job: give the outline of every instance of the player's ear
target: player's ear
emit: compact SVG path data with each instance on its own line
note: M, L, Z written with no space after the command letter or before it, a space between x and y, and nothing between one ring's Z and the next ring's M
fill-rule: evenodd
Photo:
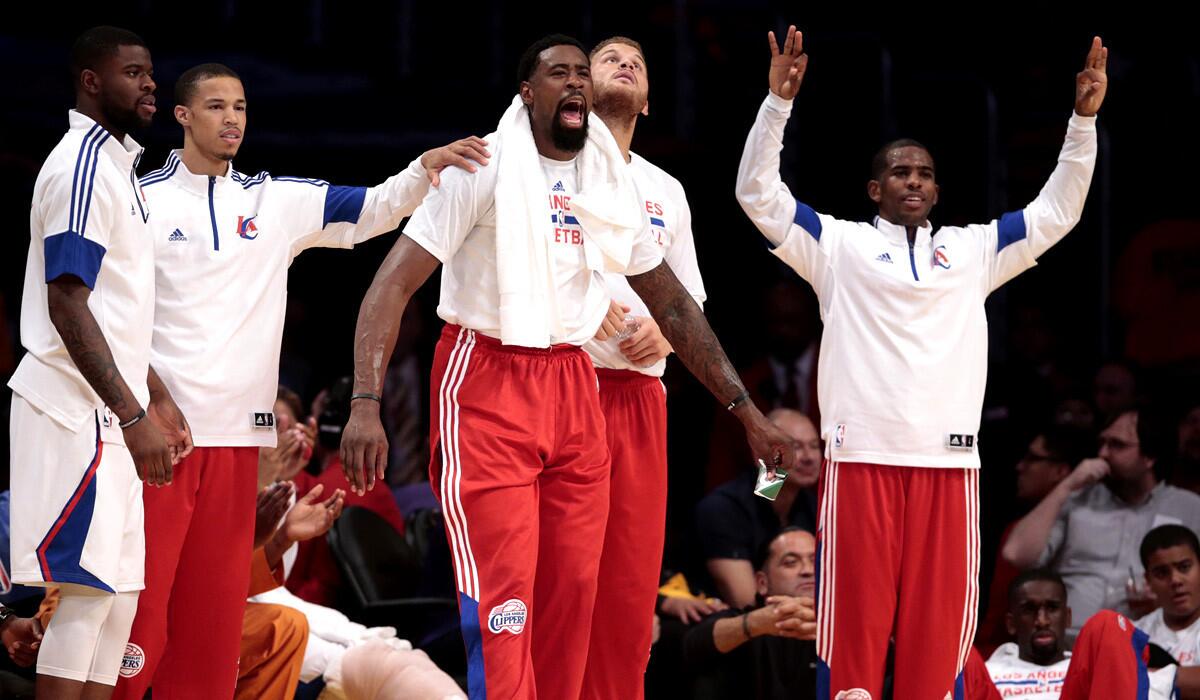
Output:
M173 115L179 124L184 127L190 126L190 118L191 114L189 109L183 105L176 105L173 111Z
M1005 612L1005 624L1006 630L1009 636L1015 636L1016 632L1016 628L1014 618L1012 612ZM1069 608L1067 613L1068 621L1067 623L1069 627Z
M940 186L935 184L934 187L934 194L931 206L937 205L940 192Z
M98 74L94 70L88 69L83 69L80 74L79 79L79 88L85 92L94 95L98 93L100 89L99 85L100 81Z
M524 104L528 107L532 105L533 101L532 87L528 81L522 81L520 85L519 93Z
M867 182L867 192L870 199L877 204L881 201L881 190L880 181L872 179Z
M649 116L649 103L648 98L640 113L641 115L647 117Z

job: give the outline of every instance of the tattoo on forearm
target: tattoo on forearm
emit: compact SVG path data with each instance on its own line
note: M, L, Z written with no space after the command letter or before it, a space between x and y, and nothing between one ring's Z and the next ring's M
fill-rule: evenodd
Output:
M727 403L744 391L744 386L699 307L668 266L664 262L651 271L628 278L630 285L646 303L664 335L688 370L722 403Z
M59 320L56 327L71 358L81 373L103 401L114 413L121 414L134 407L129 404L130 392L117 367L99 326L89 314L73 314Z

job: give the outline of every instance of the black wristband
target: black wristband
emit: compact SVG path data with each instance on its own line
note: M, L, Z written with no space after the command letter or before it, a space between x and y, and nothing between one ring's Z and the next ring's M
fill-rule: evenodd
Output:
M732 411L738 406L750 398L749 392L744 391L727 404L727 410Z
M146 412L144 408L139 410L138 414L129 420L127 421L118 423L119 427L123 430L131 427L139 422L146 417Z
M747 640L753 639L749 627L749 620L748 622L749 612L742 614L742 625L741 625L743 633Z
M364 393L355 393L351 395L350 400L352 401L358 399L367 399L372 400L376 402L381 403L381 397L377 394L362 392Z

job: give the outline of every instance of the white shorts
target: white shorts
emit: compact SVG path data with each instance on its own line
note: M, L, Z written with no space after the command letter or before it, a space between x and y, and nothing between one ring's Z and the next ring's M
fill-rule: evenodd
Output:
M13 582L30 585L78 584L109 592L126 592L144 589L144 549L142 486L125 445L101 441L100 416L96 414L72 432L14 393L11 411L11 557Z

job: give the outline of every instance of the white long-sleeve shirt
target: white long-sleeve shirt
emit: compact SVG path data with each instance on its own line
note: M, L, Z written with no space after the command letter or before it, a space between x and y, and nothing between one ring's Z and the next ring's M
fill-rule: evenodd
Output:
M419 159L377 187L338 187L321 180L271 176L267 171L249 177L230 168L225 178L193 174L186 168L175 151L162 167L140 179L147 196L158 203L151 225L156 275L156 295L151 362L187 418L197 446L275 446L276 438L273 410L278 384L278 369L287 295L287 271L294 257L310 247L345 248L396 228L417 206L428 189L428 180Z
M818 370L818 394L822 419L821 429L829 459L901 466L978 468L977 438L986 378L987 332L984 302L989 293L1030 266L1078 222L1087 194L1097 152L1094 118L1072 116L1056 169L1033 203L985 224L943 228L920 227L911 246L905 228L877 217L874 222L849 222L819 213L794 198L779 176L779 154L792 103L769 93L749 135L738 171L737 196L745 212L775 247L773 252L812 285L818 296L824 327Z

